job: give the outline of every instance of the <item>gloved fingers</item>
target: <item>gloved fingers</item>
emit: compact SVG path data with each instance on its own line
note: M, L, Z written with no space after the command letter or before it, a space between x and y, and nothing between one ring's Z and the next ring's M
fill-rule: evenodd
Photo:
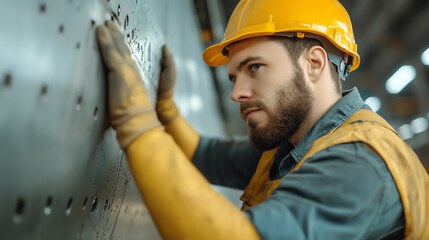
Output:
M98 40L99 45L104 62L109 70L114 69L114 67L119 66L121 61L123 61L121 56L117 50L114 43L111 35L108 29L104 26L98 26L96 32L96 33Z
M174 61L171 53L166 45L164 45L163 48L162 70L160 77L160 81L159 85L158 94L159 97L172 97L172 94L173 90L176 80L176 71ZM172 92L166 95L165 94L165 93L169 93L167 92Z
M130 57L130 51L126 43L125 44L124 36L120 31L116 25L113 21L107 21L106 23L109 30L112 36L114 43L120 54L124 57Z
M175 68L174 63L174 61L172 55L169 50L168 46L166 45L164 45L163 48L163 53L162 66L162 70L166 69L167 68Z

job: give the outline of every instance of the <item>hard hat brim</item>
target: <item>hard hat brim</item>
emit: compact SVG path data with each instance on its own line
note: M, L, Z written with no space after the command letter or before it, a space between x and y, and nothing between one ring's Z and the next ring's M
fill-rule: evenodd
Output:
M214 45L206 49L203 53L203 58L206 64L212 67L214 67L228 64L229 57L222 54L224 48L233 43L243 40L255 37L266 36L274 35L277 31L264 31L262 32L256 32L238 35L220 43ZM335 42L330 42L339 49L353 56L353 64L351 67L350 71L354 70L359 66L360 62L360 58L356 51L354 52L350 52L344 47L339 45ZM308 29L302 29L290 30L290 29L286 32L294 32L292 33L301 32L309 32ZM312 34L317 34L326 38L329 39L329 37L324 35L320 31L316 31Z

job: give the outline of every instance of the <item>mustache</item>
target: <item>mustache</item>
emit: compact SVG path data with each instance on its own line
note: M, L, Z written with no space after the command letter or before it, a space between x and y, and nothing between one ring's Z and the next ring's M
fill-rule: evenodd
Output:
M265 104L261 101L257 100L252 100L254 101L249 101L240 103L240 114L242 115L244 111L250 108L255 108L266 109L266 108Z

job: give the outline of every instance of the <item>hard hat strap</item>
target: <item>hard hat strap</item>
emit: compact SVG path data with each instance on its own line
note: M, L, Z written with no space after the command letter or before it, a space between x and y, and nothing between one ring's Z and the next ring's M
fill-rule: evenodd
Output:
M340 78L344 81L345 81L350 72L351 64L346 64L343 58L335 54L331 53L328 50L327 52L326 50L329 61L333 63L336 67L337 72Z

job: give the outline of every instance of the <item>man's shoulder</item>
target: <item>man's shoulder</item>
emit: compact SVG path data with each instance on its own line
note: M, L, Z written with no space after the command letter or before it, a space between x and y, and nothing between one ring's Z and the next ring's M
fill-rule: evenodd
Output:
M384 166L384 170L388 170L385 166L384 160L364 142L349 142L335 145L329 147L316 153L307 159L303 164L308 163L306 164L317 162L323 159L327 161L328 160L334 162L339 165L349 164L358 165L363 165L367 167L373 167L377 169Z

